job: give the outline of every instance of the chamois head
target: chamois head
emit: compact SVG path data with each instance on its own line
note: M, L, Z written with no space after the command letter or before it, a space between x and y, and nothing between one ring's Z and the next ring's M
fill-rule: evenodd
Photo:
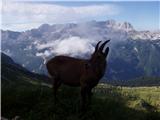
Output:
M103 51L104 48L106 44L107 43L111 40L109 40L105 41L99 48L99 43L100 45L101 41L98 42L95 48L95 50L91 57L90 61L93 63L101 64L105 64L106 62L106 58L108 54L109 50L109 47L108 47Z

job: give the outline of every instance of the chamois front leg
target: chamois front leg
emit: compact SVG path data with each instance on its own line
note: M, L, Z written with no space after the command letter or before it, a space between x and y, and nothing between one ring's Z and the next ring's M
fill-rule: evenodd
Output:
M81 88L81 109L83 112L84 110L85 112L86 106L90 105L91 101L92 92L90 91L93 89L88 86L90 85L86 85L82 87Z
M91 102L91 98L93 94L92 92L92 88L88 87L87 92L88 98L88 102L89 106Z
M61 81L57 78L55 76L53 83L53 88L54 100L56 104L57 98L57 91L61 84Z
M86 102L87 90L87 86L81 86L81 110L84 111L85 109Z

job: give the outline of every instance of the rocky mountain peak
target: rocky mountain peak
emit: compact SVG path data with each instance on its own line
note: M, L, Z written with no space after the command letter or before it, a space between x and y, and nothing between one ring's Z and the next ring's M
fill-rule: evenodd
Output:
M132 31L134 31L134 29L132 25L130 24L132 23L126 22L121 22L123 23L117 22L116 21L111 19L112 20L107 20L106 22L106 26L110 28L122 30L127 32Z
M129 31L133 31L134 30L133 26L129 23L128 22L124 22L120 24L119 23L119 28L120 28L128 32Z

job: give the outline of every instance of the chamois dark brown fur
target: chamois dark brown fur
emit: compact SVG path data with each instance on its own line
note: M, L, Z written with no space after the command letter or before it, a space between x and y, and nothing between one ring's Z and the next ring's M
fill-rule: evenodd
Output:
M106 65L106 58L108 54L109 50L109 47L106 48L104 52L103 51L104 48L106 43L107 43L111 40L106 40L99 48L99 43L100 45L101 41L96 44L95 50L91 56L91 58L89 59L79 59L71 57L65 56L56 56L48 61L46 65L47 67L48 72L52 78L53 80L54 97L56 98L56 93L61 84L63 84L71 86L80 86L81 88L81 94L82 102L82 106L84 106L86 102L86 97L90 98L92 94L91 92L92 88L96 86L101 78L103 77L105 71Z

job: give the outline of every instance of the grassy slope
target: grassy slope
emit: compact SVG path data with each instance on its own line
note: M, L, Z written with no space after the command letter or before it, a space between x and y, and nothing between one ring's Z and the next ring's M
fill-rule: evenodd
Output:
M99 85L94 91L94 95L92 100L92 104L84 115L80 117L79 104L80 101L79 88L69 88L65 86L62 86L58 93L59 102L55 105L51 88L42 86L40 84L34 85L27 82L18 82L15 84L10 84L6 85L2 84L2 116L9 118L12 118L20 115L21 119L30 120L44 120L42 119L51 120L78 120L82 119L93 120L120 120L118 119L129 120L158 120L160 117L160 88L156 87L134 88L127 88L113 87L106 85ZM24 75L21 80L25 79Z
M160 86L160 77L139 77L139 78L127 80L102 80L105 82L112 85L117 86L131 86L129 87L138 86L147 86L145 87L154 86Z
M157 87L119 87L109 86L106 84L99 84L97 88L100 92L105 93L105 91L110 91L111 94L113 92L111 91L116 91L117 93L121 95L121 97L125 98L126 102L126 105L131 108L139 110L147 110L152 111L150 110L155 110L160 112L160 87L156 86ZM144 105L145 103L146 105L146 106ZM148 103L148 107L147 105Z
M160 87L137 87L133 88L123 88L121 92L124 95L131 96L129 95L134 96L135 96L136 99L134 100L130 99L132 100L129 100L131 104L130 105L134 108L136 108L136 105L138 105L137 101L138 102L142 102L144 101L157 109L157 111L159 111L160 113Z

